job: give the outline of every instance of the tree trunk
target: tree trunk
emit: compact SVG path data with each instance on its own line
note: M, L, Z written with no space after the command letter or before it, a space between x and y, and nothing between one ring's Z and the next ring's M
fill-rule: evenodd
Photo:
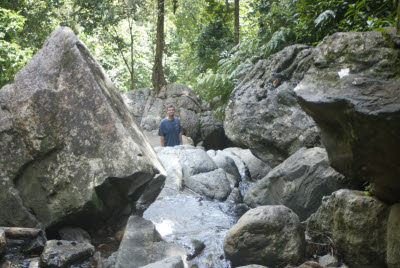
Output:
M234 39L235 45L239 44L240 40L240 32L239 15L239 0L235 0L234 18Z
M152 82L155 91L157 95L161 90L162 86L167 85L167 82L164 75L162 63L164 44L164 0L158 0L158 7L157 30L156 51L154 64L152 72Z

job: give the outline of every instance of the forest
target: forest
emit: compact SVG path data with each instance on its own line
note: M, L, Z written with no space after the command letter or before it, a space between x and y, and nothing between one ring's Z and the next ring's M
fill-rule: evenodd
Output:
M337 32L378 30L383 31L386 26L398 26L399 22L397 18L399 6L396 0L209 0L45 0L0 0L0 87L12 82L17 71L22 68L41 47L51 32L60 26L69 26L88 47L105 70L119 91L124 92L146 87L153 89L157 92L164 84L179 83L191 87L205 100L216 102L216 115L222 115L230 94L244 68L280 50L286 46L298 43L315 46L326 36Z

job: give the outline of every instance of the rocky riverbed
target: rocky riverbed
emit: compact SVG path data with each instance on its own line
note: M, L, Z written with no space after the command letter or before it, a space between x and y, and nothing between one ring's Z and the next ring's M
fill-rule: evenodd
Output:
M142 89L121 96L83 43L68 28L62 27L51 34L44 46L16 76L13 84L7 85L0 90L0 252L2 267L102 267L106 268L139 267L153 268L186 267L254 267L302 267L400 268L400 209L399 205L400 147L400 82L398 70L400 38L392 29L361 33L337 33L326 38L315 48L299 45L290 46L244 70L239 82L230 97L224 122L212 117L211 105L200 100L191 89L182 85L167 85L154 97L149 89ZM178 105L177 114L181 119L186 140L184 145L171 148L159 148L159 139L155 132L165 106L170 103Z

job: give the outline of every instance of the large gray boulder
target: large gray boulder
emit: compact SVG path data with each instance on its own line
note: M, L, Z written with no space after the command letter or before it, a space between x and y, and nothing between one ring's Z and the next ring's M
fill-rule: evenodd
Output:
M290 208L298 215L301 221L305 220L318 209L322 201L322 197L329 195L333 192L350 186L349 180L339 173L334 170L329 164L327 153L323 148L316 147L310 149L302 148L282 163L276 167L265 177L250 188L244 199L245 203L251 207L255 207L263 205L277 205L281 204Z
M123 238L119 247L116 259L115 268L135 268L140 267L163 260L165 258L173 256L179 256L185 259L186 255L185 249L176 245L170 244L163 241L160 235L155 229L154 224L150 221L137 216L131 216L128 221Z
M210 150L206 152L208 153L207 154L211 156L212 160L215 162L218 167L218 168L222 168L225 172L233 187L238 186L238 184L241 180L241 176L237 167L234 160L223 152L218 150L213 154L211 150Z
M48 227L64 221L80 225L98 224L99 220L132 205L130 210L134 211L136 206L130 196L140 197L141 193L155 178L162 179L166 174L147 138L141 133L112 83L86 47L68 28L62 27L54 31L28 64L16 74L14 83L3 87L0 92L0 225L33 227L39 222Z
M286 207L280 205L278 206L263 206L250 210L243 215L239 220L228 232L224 241L224 251L227 258L232 261L233 266L237 266L251 264L260 264L273 267L280 266L285 266L282 264L297 264L302 260L304 248L304 233L298 217L293 211Z
M389 207L384 203L359 191L342 190L333 193L330 197L325 199L318 211L311 216L307 221L307 234L314 239L314 242L327 242L332 240L339 255L343 256L344 262L351 267L360 268L386 267L387 230L387 226L389 211Z
M225 112L226 116L224 122L225 133L230 140L241 147L248 147L254 155L273 167L284 161L288 157L302 147L307 146L315 146L319 144L319 132L313 120L303 112L298 104L293 90L311 63L312 51L309 47L301 45L296 45L288 47L266 59L259 61L241 82L235 88L231 95Z
M236 147L231 147L223 150L224 154L225 153L229 152L241 159L247 168L249 173L249 178L253 181L257 181L261 179L267 175L271 170L271 169L270 165L269 165L258 158L252 154L251 150L247 149L244 149Z
M227 198L231 191L230 182L226 175L225 171L221 168L216 169L216 170L191 176L184 180L185 186L197 193L201 194L212 199L223 200Z
M346 176L372 181L372 191L381 199L392 202L400 202L400 196L400 95L399 62L397 56L400 52L400 36L394 34L394 28L388 30L358 33L357 32L337 33L324 39L316 48L314 63L295 90L301 106L315 121L321 130L322 141L327 150L331 164L337 170Z

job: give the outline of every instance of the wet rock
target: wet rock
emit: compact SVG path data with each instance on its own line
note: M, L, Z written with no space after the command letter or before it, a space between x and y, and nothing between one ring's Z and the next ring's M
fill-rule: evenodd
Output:
M159 234L156 230L152 222L137 216L131 216L128 221L124 235L117 253L116 259L115 268L119 268L128 267L132 268L141 267L151 263L157 262L167 257L178 256L186 258L186 254L184 249L176 245L168 244L162 240Z
M91 243L91 238L88 232L81 228L77 227L66 226L66 227L61 228L58 232L60 236L61 239L64 240L72 241L83 242Z
M212 199L225 200L228 196L231 191L230 182L226 176L226 172L220 168L213 171L203 173L188 177L184 181L185 186L197 193L201 194Z
M243 199L238 188L233 188L231 192L227 199L227 201L230 201L234 203L242 203L243 201Z
M92 256L94 252L94 248L91 244L84 242L82 243L74 241L58 240L48 240L43 252L40 258L40 263L41 267L57 267L61 268L63 267L67 267L72 264L76 264L85 260Z
M311 118L303 112L298 104L293 90L311 63L312 57L312 49L303 45L296 45L288 47L264 60L259 61L236 87L231 94L225 113L224 129L227 136L232 142L240 147L249 148L253 154L272 167L274 167L282 162L301 147L318 146L319 142L319 135L317 127Z
M198 174L215 170L217 166L207 154L204 150L188 145L169 147L156 147L155 149L160 160L167 172L167 178L165 184L165 188L170 189L174 191L178 191L182 189L183 185L183 179Z
M184 268L184 265L181 257L179 256L171 256L173 257L169 257L157 262L140 267L142 268Z
M227 151L231 152L242 160L245 164L249 171L250 179L253 181L257 181L261 179L267 175L271 170L271 167L255 156L251 153L251 150L234 147L230 147L225 149L224 152L228 152Z
M141 216L146 209L151 205L157 197L163 188L165 184L166 178L164 175L157 175L155 176L154 176L153 180L149 182L145 185L145 189L139 198L136 202L135 208L135 212L136 214Z
M388 267L391 268L400 267L400 203L394 205L390 208L390 212L387 225L387 254L386 258Z
M239 172L240 176L242 180L251 180L250 172L248 167L244 161L234 152L237 150L232 150L231 148L227 148L222 151L222 153L225 155L234 160L234 162Z
M301 106L315 121L321 130L322 141L327 150L332 167L346 176L372 182L372 191L381 199L391 202L400 202L400 196L400 138L400 79L398 79L398 55L400 47L393 44L400 41L400 36L395 35L395 28L390 28L384 31L337 33L324 39L316 48L314 63L295 90Z
M233 187L237 187L239 182L241 179L238 169L233 159L221 151L216 151L215 156L211 157L218 167L218 168L222 168L225 172ZM210 154L212 155L211 151L210 153Z
M263 206L250 210L240 218L238 222L228 231L224 241L224 249L226 257L230 260L234 266L253 264L261 264L273 267L287 263L297 264L303 258L304 244L304 234L298 216L288 208L280 205L281 206Z
M0 259L4 256L7 250L7 248L5 232L4 230L0 230Z
M0 225L34 227L40 220L46 228L71 222L82 226L95 225L112 214L116 215L128 204L135 205L129 196L138 195L144 190L143 185L153 180L154 176L158 174L166 175L152 147L136 125L132 116L127 109L118 92L84 44L68 28L60 27L51 34L40 51L38 51L28 64L16 74L14 82L0 90L0 176L3 182L0 186Z
M318 242L327 237L333 241L335 249L339 255L343 256L344 262L352 267L361 268L385 267L387 237L387 233L386 229L389 212L389 208L387 205L373 197L367 196L362 192L347 190L340 190L333 193L329 198L325 198L321 206L307 221L307 232L308 236L312 237L314 242Z
M313 213L317 210L321 203L322 197L329 195L333 192L342 188L348 188L351 182L331 167L330 166L327 154L324 148L315 147L310 149L302 148L295 153L282 163L276 167L265 177L252 186L247 193L244 199L245 203L251 207L263 205L279 205L281 204L290 208L298 215L301 221L305 220Z
M201 241L196 239L192 239L191 242L190 253L188 255L187 259L190 260L194 258L200 254L203 250L205 247L205 246L204 242Z
M116 257L118 252L114 252L113 254L109 256L106 260L104 260L102 264L103 266L103 268L114 268L115 266L116 261Z
M21 247L21 251L25 254L36 254L40 255L42 252L47 242L46 234L45 233L43 229L39 234L39 235L33 238L25 240Z

